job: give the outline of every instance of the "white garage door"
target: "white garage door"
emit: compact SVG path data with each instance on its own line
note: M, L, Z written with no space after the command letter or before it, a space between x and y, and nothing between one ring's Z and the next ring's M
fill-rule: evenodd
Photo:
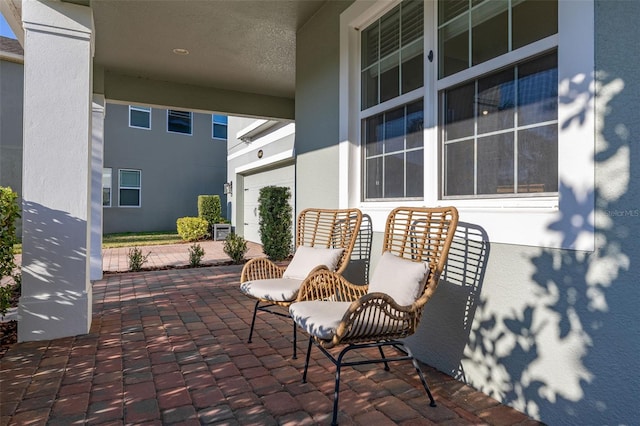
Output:
M244 206L243 210L244 234L244 238L249 241L261 243L259 231L259 201L258 203L260 189L266 186L280 186L289 187L291 194L290 204L294 213L294 180L295 172L294 165L287 166L259 173L245 176L244 179Z

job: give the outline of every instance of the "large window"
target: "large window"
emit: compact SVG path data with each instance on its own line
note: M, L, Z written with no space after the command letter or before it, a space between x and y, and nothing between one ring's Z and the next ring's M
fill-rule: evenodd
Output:
M103 168L102 181L103 195L102 199L102 203L103 207L111 207L112 189L112 168Z
M129 126L134 128L145 129L151 129L151 108L149 107L134 106L130 105L129 108Z
M556 50L544 52L549 46L528 47L527 57L515 62L506 54L558 33L557 0L467 0L451 2L442 0L438 2L439 76L444 83L439 84L439 116L441 151L441 197L495 197L556 194L558 190L558 60Z
M212 138L214 139L227 140L227 129L228 123L227 116L213 114L212 117Z
M362 124L361 143L363 150L363 199L372 201L389 199L422 198L424 193L423 169L424 165L423 116L423 92L424 78L423 1L405 0L364 29L361 38L361 112L360 119Z
M169 132L185 134L190 135L192 134L192 114L191 112L175 110L167 110L167 131Z
M123 169L119 169L119 207L141 207L141 170Z

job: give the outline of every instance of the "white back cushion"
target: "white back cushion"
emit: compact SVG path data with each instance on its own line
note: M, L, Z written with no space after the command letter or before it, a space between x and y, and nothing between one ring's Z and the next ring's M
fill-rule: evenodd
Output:
M318 248L303 246L299 246L296 251L293 258L283 274L283 278L287 278L304 280L314 268L321 265L325 265L329 270L334 271L341 256L344 250L341 248Z
M389 252L384 252L377 265L370 282L368 290L369 293L379 292L384 293L390 296L400 305L404 306L411 305L418 297L422 289L423 281L428 271L427 263L423 262L416 262L396 256Z

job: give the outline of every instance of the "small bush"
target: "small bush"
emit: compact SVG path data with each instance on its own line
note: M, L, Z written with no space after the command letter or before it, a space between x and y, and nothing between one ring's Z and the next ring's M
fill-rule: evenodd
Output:
M136 272L141 270L143 265L147 262L148 258L151 253L150 252L145 255L141 252L143 251L137 247L129 248L128 255L128 262L130 271Z
M204 250L199 244L195 243L190 246L189 251L189 262L191 267L197 267L201 265L202 258L206 255Z
M208 221L202 218L194 217L185 217L177 219L177 231L178 233L184 241L196 241L205 238L209 233L209 225Z
M223 251L233 260L234 264L239 264L244 261L244 257L248 249L246 240L244 238L233 233L230 233L226 238L223 247Z

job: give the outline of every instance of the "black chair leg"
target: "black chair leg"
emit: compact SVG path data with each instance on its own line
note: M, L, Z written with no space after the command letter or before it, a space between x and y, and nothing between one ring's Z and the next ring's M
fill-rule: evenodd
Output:
M254 329L257 312L260 301L258 300L255 305L251 324L249 337L248 339L248 343L251 343L252 341L252 336Z
M430 406L435 407L437 406L429 388L423 373L417 361L413 355L408 347L404 346L404 349L411 358L413 365L416 370L421 381L430 400Z
M297 359L297 327L296 323L292 321L293 323L293 354L292 358L295 359Z
M338 424L337 420L338 414L339 390L340 380L340 376L342 363L342 359L347 352L351 349L351 346L347 346L346 348L341 351L335 363L336 367L335 379L334 398L333 409L332 422L332 426L337 426Z
M382 346L378 346L379 351L382 359L384 363L384 370L386 371L390 371L390 368L387 362L383 351Z
M306 384L306 380L310 357L311 349L312 351L313 341L311 337L309 339L308 349L306 354L306 358L302 382Z

